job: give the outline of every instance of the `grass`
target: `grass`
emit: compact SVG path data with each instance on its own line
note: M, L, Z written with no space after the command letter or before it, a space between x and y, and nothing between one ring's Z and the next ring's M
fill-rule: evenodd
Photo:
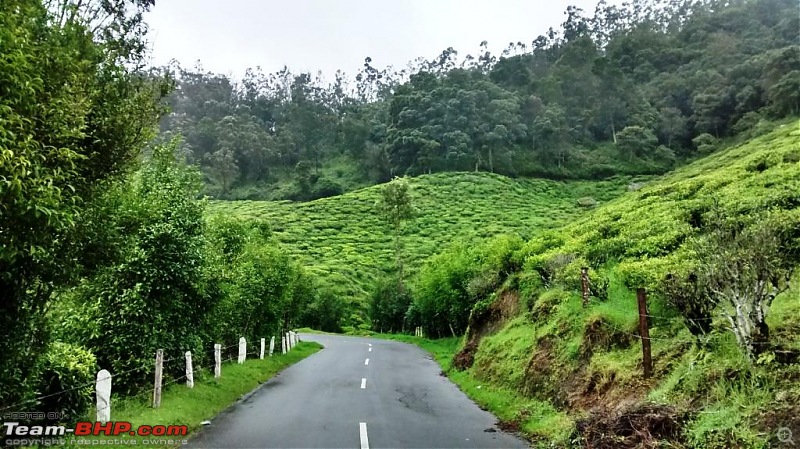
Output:
M766 360L748 361L720 316L713 321L714 333L707 349L698 349L678 313L652 288L667 273L693 261L685 243L705 226L703 213L715 204L729 215L749 214L767 209L781 213L784 218L800 223L800 123L795 120L777 125L774 131L704 158L651 182L639 190L620 197L551 232L550 240L532 239L523 251L526 263L520 278L535 278L543 262L570 254L591 268L595 279L603 276L609 279L608 298L603 302L595 300L583 309L577 283L559 282L537 291L528 291L522 315L506 323L501 330L482 339L472 368L452 378L467 377L466 383L483 382L482 395L519 395L520 403L532 398L552 405L552 411L541 407L545 416L565 425L568 431L556 426L522 426L536 438L567 447L579 420L587 418L588 409L612 410L622 404L668 403L689 415L678 442L670 440L679 447L719 448L728 447L769 447L775 425L794 426L800 389L797 385L799 366L776 364L768 353ZM784 348L800 349L800 285L795 278L794 288L775 299L767 318L773 341ZM634 287L648 287L654 375L650 380L641 379L641 341L636 337L638 321ZM519 406L487 398L490 409L500 417L509 416ZM556 278L569 279L564 273L556 273Z
M530 179L514 179L487 173L442 173L411 178L411 189L416 215L404 227L404 244L407 252L406 259L411 273L426 259L457 238L472 241L500 234L518 234L525 239L587 213L575 203L579 197L592 196L602 204L624 193L629 183L643 178L622 177L600 182L564 182ZM389 228L377 212L376 203L380 199L381 186L373 186L339 196L303 203L283 201L213 201L209 212L250 219L263 219L269 223L276 237L293 257L302 263L327 287L357 309L361 310L376 277L392 268L394 261L394 248Z
M214 379L212 374L206 374L195 378L195 387L189 390L182 382L167 386L162 393L162 401L160 408L153 408L141 399L127 400L112 403L112 421L130 421L134 429L141 425L186 425L191 433L199 428L203 420L211 420L219 413L283 369L320 350L322 346L313 342L300 342L293 350L286 354L260 359L247 360L244 364L229 363L222 366L222 376L218 379ZM175 447L181 445L181 441L189 437L145 437L125 435L117 437L75 437L74 440L82 440L85 445L88 440L124 440L128 444L122 443L119 447L134 445L141 446L144 440L176 440L176 444L146 444L150 447Z

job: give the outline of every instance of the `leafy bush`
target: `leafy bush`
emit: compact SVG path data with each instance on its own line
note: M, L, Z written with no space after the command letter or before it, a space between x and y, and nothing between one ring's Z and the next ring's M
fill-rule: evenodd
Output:
M250 341L281 334L299 322L298 317L311 293L311 283L307 276L297 265L293 263L272 238L269 224L260 220L247 221L216 215L209 220L207 257L209 284L214 285L215 299L205 327L208 338L216 342L234 342L243 337Z
M316 199L329 197L343 194L343 189L341 185L332 179L325 177L321 177L314 185L311 194L311 199Z
M617 134L617 144L622 154L627 155L630 159L634 156L643 156L647 155L658 145L658 140L652 130L635 125L625 127L625 128Z
M423 267L415 279L413 291L414 306L413 313L417 315L427 334L434 336L458 335L466 330L470 313L476 303L493 293L506 278L519 267L515 254L522 248L522 240L516 236L499 236L484 242L477 246L470 246L463 242L457 242L440 254L431 258Z
M703 133L692 139L693 144L696 146L697 150L700 154L707 155L715 151L718 141L718 139L711 135L707 133Z
M342 324L345 314L345 305L342 299L332 292L326 289L317 292L304 308L299 319L300 325L328 332L341 332L343 329Z
M370 317L373 329L382 332L395 332L402 331L409 328L406 322L406 313L411 302L411 298L406 286L395 276L387 276L379 279L376 283L370 299Z
M11 405L27 395L27 380L36 377L35 360L46 349L48 327L42 320L55 291L79 278L81 265L91 258L73 246L68 235L82 217L85 206L106 181L122 174L151 137L161 109L159 101L166 93L166 87L154 71L142 77L144 31L141 13L149 8L150 2L103 4L106 19L90 22L90 10L99 7L95 2L72 2L71 12L57 17L59 8L47 8L51 3L36 1L4 2L0 8L0 116L0 228L0 324L0 405Z
M204 331L200 326L209 310L212 298L207 294L204 273L205 224L203 202L195 199L200 187L197 172L187 168L174 158L175 142L169 145L155 147L151 158L141 170L117 187L110 189L96 205L99 216L105 216L107 228L114 234L106 251L110 260L75 292L78 296L75 312L89 314L72 320L76 327L70 333L95 353L100 364L117 376L118 391L134 391L137 386L150 381L148 374L156 349L163 348L169 353L181 353L189 349L198 354Z
M415 309L419 314L421 324L425 329L426 334L433 336L458 335L466 330L469 314L472 307L466 288L469 281L476 272L476 262L468 246L460 242L453 245L442 253L432 257L421 270L414 283L413 294Z
M62 414L69 421L74 421L85 417L94 401L96 374L98 370L95 356L91 352L80 346L59 342L52 342L39 360L38 375L35 390L36 396L49 396L39 401L36 408L45 413L53 412Z

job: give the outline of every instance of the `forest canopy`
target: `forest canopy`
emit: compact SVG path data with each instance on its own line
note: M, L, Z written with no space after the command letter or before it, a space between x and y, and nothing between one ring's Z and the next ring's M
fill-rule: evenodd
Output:
M464 55L450 47L431 60L417 59L405 69L377 68L369 56L354 78L339 71L332 82L319 75L284 70L268 74L253 68L238 82L222 75L204 72L201 68L170 67L178 83L170 102L173 112L161 122L161 132L185 135L184 149L190 161L202 167L207 193L219 198L305 200L334 195L359 187L386 181L397 175L452 171L485 171L514 176L537 176L558 179L599 179L622 174L660 174L687 160L713 152L719 139L758 128L762 119L775 119L800 112L800 48L797 33L800 26L795 3L788 0L732 1L638 0L617 6L600 1L593 13L570 6L560 30L553 29L529 42L510 43L501 55L492 54L484 41L476 54Z

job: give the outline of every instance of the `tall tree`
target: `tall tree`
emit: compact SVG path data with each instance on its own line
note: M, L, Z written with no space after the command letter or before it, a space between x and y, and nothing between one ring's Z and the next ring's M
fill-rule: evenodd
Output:
M74 263L74 254L81 252L66 237L82 217L83 204L93 196L101 183L124 172L153 134L155 124L162 111L159 102L169 86L142 70L145 45L142 15L152 4L151 0L82 1L56 0L45 3L34 0L0 1L0 75L0 180L0 293L0 327L3 333L0 343L0 405L16 401L28 393L29 379L47 338L47 327L40 321L55 288L68 282L78 274L79 265Z
M404 291L404 268L403 223L414 217L414 211L409 183L406 178L395 178L384 186L382 190L382 195L379 206L381 213L390 226L394 235L395 259L395 265L398 276L398 292Z

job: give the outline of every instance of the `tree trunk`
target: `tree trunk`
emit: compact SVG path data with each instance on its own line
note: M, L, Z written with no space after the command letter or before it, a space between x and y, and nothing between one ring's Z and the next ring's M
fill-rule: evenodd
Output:
M617 143L617 137L615 129L615 125L613 119L612 120L611 125L612 135L613 141L616 146Z

